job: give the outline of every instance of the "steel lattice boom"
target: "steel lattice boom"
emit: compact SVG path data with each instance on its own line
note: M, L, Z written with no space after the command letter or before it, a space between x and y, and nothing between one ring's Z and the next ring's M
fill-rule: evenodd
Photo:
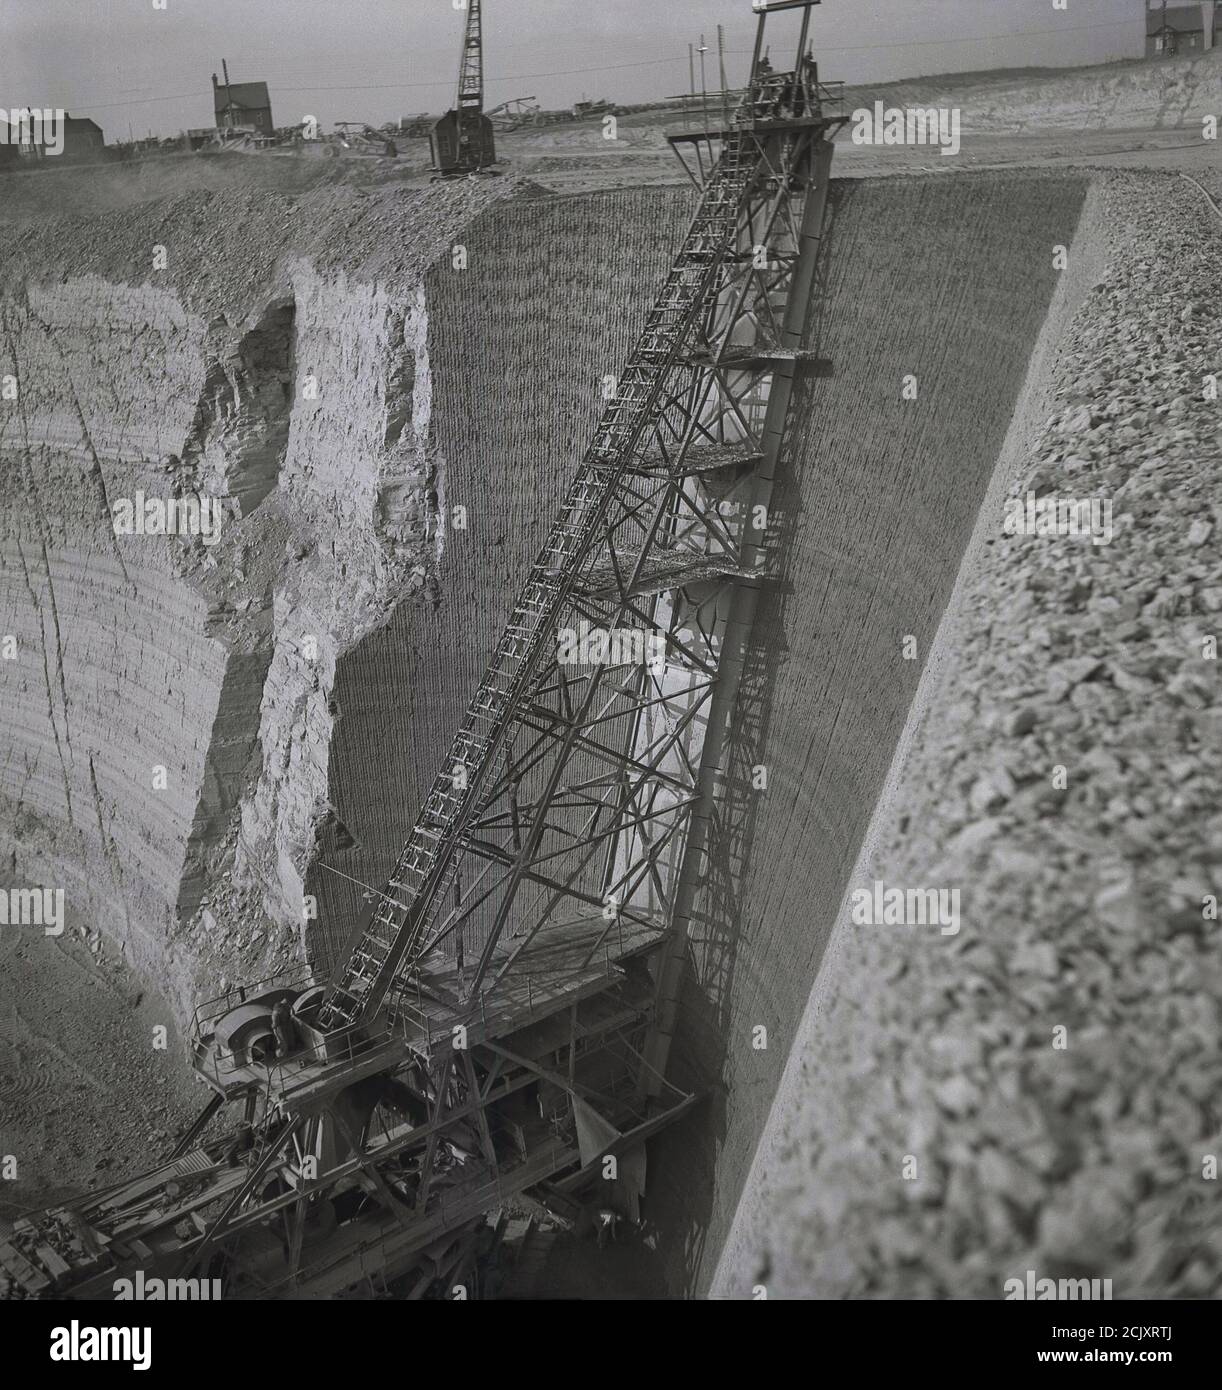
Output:
M481 0L468 0L468 10L461 57L458 87L458 104L460 109L473 108L477 112L482 111L484 89L483 68Z
M424 958L441 949L477 960L463 980L463 1003L474 1008L494 982L506 932L521 941L573 913L605 918L609 927L668 931L673 921L672 893L686 825L698 800L699 747L718 668L721 616L716 595L726 581L753 575L759 559L741 503L750 486L723 486L736 471L750 480L769 452L768 387L778 367L789 377L804 355L784 308L801 243L794 188L805 187L825 124L814 90L787 74L770 74L742 104L703 191L694 219L484 674L390 877L326 995L318 1018L321 1028L352 1026L378 1009L394 985L409 989ZM617 662L614 646L602 660L565 664L561 636L585 631L632 636L664 648L664 663ZM784 139L769 121L789 99ZM826 143L819 169L826 185Z
M494 128L491 120L483 111L484 90L482 16L481 0L468 0L460 58L456 106L445 114L434 126L430 137L434 168L442 177L456 177L488 171L496 161Z

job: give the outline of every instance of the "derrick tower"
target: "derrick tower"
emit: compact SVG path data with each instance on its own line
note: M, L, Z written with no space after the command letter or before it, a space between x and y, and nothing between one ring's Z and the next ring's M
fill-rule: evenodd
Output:
M493 123L483 110L484 91L481 0L468 0L459 71L456 107L447 112L434 126L430 139L434 171L446 178L485 171L496 161Z

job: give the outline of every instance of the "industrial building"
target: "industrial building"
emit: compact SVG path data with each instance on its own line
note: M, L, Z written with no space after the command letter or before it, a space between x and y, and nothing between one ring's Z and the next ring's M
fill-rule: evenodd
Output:
M73 118L65 112L64 123L64 143L63 158L78 160L85 160L100 157L105 145L104 132L91 118Z
M73 117L65 111L55 131L46 131L41 125L35 126L29 138L22 138L20 142L0 144L0 165L14 163L19 159L38 161L52 157L58 160L81 162L103 157L105 142L103 130L90 118ZM11 140L16 140L16 133L14 129ZM57 148L62 137L62 148Z

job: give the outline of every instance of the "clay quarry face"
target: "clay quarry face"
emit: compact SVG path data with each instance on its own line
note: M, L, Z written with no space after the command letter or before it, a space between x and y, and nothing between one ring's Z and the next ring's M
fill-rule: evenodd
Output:
M1150 64L849 89L747 87L740 146L696 139L702 112L631 105L607 141L600 111L495 124L496 149L399 130L324 140L211 139L202 147L0 162L0 1283L10 1297L113 1297L112 1283L195 1278L198 1297L549 1297L1009 1299L1047 1279L1110 1279L1117 1298L1216 1297L1220 1246L1209 1194L1217 1130L1218 628L1222 220L1216 137L1222 71L1211 53ZM564 612L590 626L612 608L625 627L553 681L529 644ZM849 116L955 109L955 149L856 136ZM162 1217L134 1256L107 1223L144 1174ZM623 530L566 549L613 472ZM302 1208L274 1255L260 1202ZM483 709L488 726L456 761L456 735ZM684 132L697 188L665 142Z

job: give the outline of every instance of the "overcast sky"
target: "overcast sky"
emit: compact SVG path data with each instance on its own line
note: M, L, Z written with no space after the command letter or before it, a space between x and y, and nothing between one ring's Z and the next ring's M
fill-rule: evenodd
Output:
M61 107L96 119L111 141L147 133L168 134L213 123L210 75L227 58L231 81L267 80L276 124L284 127L312 113L328 127L336 119L384 121L452 104L463 15L452 0L0 0L0 107ZM565 106L584 95L631 103L676 93L688 86L688 43L707 37L709 85L717 85L716 25L725 25L729 81L743 81L754 29L749 0L483 0L488 106L518 95L536 95L544 106ZM812 31L823 77L859 81L996 67L1080 64L1141 55L1145 0L1064 0L1066 9L1054 8L1055 0L827 0L813 12ZM791 15L770 21L780 35Z

